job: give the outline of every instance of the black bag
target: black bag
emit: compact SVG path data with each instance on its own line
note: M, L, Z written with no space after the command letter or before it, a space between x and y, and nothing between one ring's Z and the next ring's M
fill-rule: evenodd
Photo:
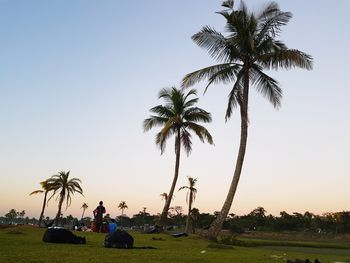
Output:
M106 236L104 242L104 247L111 248L121 248L128 249L133 248L134 239L130 234L125 231L117 229L116 231L107 235Z
M75 235L70 231L62 228L48 228L45 232L43 238L43 242L52 243L63 243L82 244L86 244L86 241L85 237L79 237Z

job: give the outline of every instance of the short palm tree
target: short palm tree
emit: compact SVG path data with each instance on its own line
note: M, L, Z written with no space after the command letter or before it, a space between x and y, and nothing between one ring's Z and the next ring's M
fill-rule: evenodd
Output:
M168 194L166 192L162 192L164 193L160 194L162 200L164 200L166 202L168 198Z
M81 215L81 220L83 220L85 212L88 207L88 204L87 203L83 203L81 207L82 210L83 208L82 217Z
M47 181L49 180L47 180L40 182L40 184L42 189L37 190L30 193L30 195L39 194L44 193L44 198L41 212L39 218L38 226L39 226L40 228L41 224L44 214L45 208L47 204L47 196L49 192L53 190L52 185Z
M83 191L80 184L81 180L77 178L68 179L69 177L70 171L66 172L62 171L55 175L54 175L48 179L49 182L52 186L53 190L53 194L52 196L58 193L58 197L57 198L59 202L58 205L58 210L56 215L54 223L56 227L58 225L58 221L61 215L63 202L66 201L66 209L70 206L71 202L71 196L76 192L82 195L83 195Z
M122 211L122 213L120 217L120 225L122 228L122 219L124 214L124 210L129 208L127 207L129 206L127 206L125 201L121 201L118 206L118 209L119 207Z
M121 213L122 217L124 214L124 210L127 209L128 209L128 207L125 201L121 201L118 206L118 208L122 210L122 215Z
M164 152L167 140L171 135L175 135L175 155L176 153L175 169L173 181L161 214L159 224L162 228L166 224L168 212L176 185L179 173L180 157L181 147L182 145L188 156L192 149L192 143L190 131L193 131L199 138L203 142L207 141L208 143L213 144L213 140L211 135L206 128L196 123L201 122L207 123L211 122L211 114L200 108L194 106L198 101L198 97L190 98L192 96L196 96L196 90L191 88L187 93L182 89L173 88L165 88L160 91L158 98L164 100L166 104L156 106L150 109L151 112L155 114L144 120L144 131L148 131L157 126L162 126L161 130L156 134L156 143L160 148L162 153Z
M269 3L260 13L253 13L249 11L243 1L238 9L234 11L233 0L227 0L222 5L228 9L219 12L226 20L227 37L206 25L201 31L192 36L193 41L201 47L207 49L209 54L219 63L187 74L183 79L182 86L189 87L202 80L207 79L208 83L205 90L213 83L233 83L232 89L229 94L226 115L226 121L230 118L234 108L239 108L241 120L241 134L239 150L235 169L229 191L220 213L205 235L215 240L221 229L222 225L230 210L240 177L245 155L248 132L248 102L250 87L253 86L278 109L282 96L282 91L277 81L264 73L264 70L285 68L286 69L297 67L310 70L312 66L312 57L296 49L288 49L284 43L276 38L281 31L281 27L287 24L292 16L290 12L282 12L276 3Z
M195 199L197 191L196 187L195 189L194 187L197 181L197 178L188 177L188 186L183 186L179 188L179 191L185 189L189 190L188 191L186 197L186 201L188 204L189 205L188 210L188 215L186 221L185 232L188 233L189 233L190 222L191 218L192 205Z
M192 228L192 233L195 234L195 230L196 224L199 219L200 215L199 209L195 208L192 208L191 212Z
M161 198L161 200L164 200L166 202L168 198L168 194L166 192L162 192L164 193L160 194ZM174 200L175 196L175 195L173 195L172 197Z

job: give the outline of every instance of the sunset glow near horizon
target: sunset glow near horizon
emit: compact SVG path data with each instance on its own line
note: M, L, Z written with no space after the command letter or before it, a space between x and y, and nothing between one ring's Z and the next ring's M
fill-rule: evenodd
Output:
M28 196L30 192L40 189L40 182L61 171L71 171L71 177L81 178L84 196L73 195L71 206L62 213L80 218L84 201L89 207L84 215L92 217L92 211L102 199L111 217L119 216L118 202L125 200L129 208L125 212L129 217L147 207L147 212L154 214L160 213L163 205L160 194L169 191L174 171L174 138L170 139L163 156L155 144L156 128L144 134L141 122L150 115L149 109L161 103L157 98L159 89L179 85L185 74L216 63L205 51L192 42L191 37L207 24L224 33L224 19L214 12L222 10L221 1L163 1L159 0L143 1L12 1L0 0L0 45L1 49L0 76L0 176L0 216L5 215L10 209L25 210L27 216L39 218L43 195ZM350 191L349 156L350 112L347 64L349 60L350 33L346 13L350 8L350 1L335 1L332 5L327 1L282 1L277 1L282 10L292 12L293 17L279 37L290 48L298 49L314 57L314 69L310 71L296 69L266 72L279 81L283 90L282 108L277 110L252 87L250 94L248 144L240 182L230 213L241 215L248 213L258 206L264 207L268 214L278 215L280 211L321 213L349 210ZM193 136L193 151L188 157L182 153L177 189L187 183L187 176L198 178L197 184L198 194L193 206L204 212L212 213L221 209L232 178L239 144L240 124L238 110L226 124L224 117L231 85L214 85L203 95L205 83L194 86L198 91L199 106L212 114L213 122L206 126L213 136L215 146L204 144ZM182 206L186 212L186 191L176 192L171 206ZM267 1L257 0L245 0L251 10L259 9ZM57 210L57 201L51 199L45 215L53 217Z

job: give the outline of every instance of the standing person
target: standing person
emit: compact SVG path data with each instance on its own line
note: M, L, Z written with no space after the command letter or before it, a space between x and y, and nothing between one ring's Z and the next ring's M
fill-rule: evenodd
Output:
M103 214L106 213L105 207L103 205L103 201L100 201L98 206L97 207L93 212L96 223L96 230L97 232L101 232L102 228L103 218Z

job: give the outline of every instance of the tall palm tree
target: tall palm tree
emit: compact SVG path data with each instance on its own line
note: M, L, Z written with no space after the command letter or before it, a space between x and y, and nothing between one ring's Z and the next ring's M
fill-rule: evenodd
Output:
M55 175L54 175L48 179L49 183L52 184L53 190L54 191L52 196L59 192L59 194L57 198L59 202L58 205L58 210L56 215L54 223L57 227L59 218L61 215L63 202L66 201L66 209L70 206L71 202L71 195L72 195L76 192L82 195L83 195L83 191L80 184L81 180L77 178L68 179L69 177L70 171L66 172L62 171Z
M286 69L297 67L309 70L312 69L312 57L296 49L288 49L284 43L276 38L281 31L281 27L287 24L292 16L290 12L282 12L276 3L270 2L260 13L253 13L249 11L243 1L238 9L234 11L233 0L228 0L222 3L226 10L219 12L226 20L227 37L208 26L203 27L201 31L192 36L193 41L201 47L207 49L209 54L219 63L196 71L186 75L182 82L182 87L189 87L202 80L207 79L208 83L205 90L213 83L234 83L228 97L228 104L225 117L226 121L230 118L234 108L239 108L241 120L241 132L239 149L233 178L227 196L220 213L205 235L215 240L231 207L240 177L245 155L248 132L248 102L250 87L252 86L272 103L275 108L279 108L282 95L282 91L277 81L264 73L264 70L285 68Z
M189 231L191 215L192 205L195 199L197 191L196 187L195 189L194 187L197 181L197 178L188 177L188 186L184 186L180 187L178 191L185 189L189 190L188 191L186 197L186 201L188 204L189 205L188 210L188 215L186 221L185 232L188 233Z
M213 144L213 140L211 135L206 128L196 123L201 122L207 123L211 122L211 114L202 109L194 106L198 101L198 97L190 98L192 96L196 96L196 90L191 88L187 93L182 89L173 88L165 88L160 91L158 98L165 101L165 105L158 105L150 109L151 112L155 114L144 120L144 131L148 131L154 127L159 126L163 128L156 134L156 143L160 148L162 154L165 149L167 139L172 135L175 135L175 152L176 156L174 176L170 190L161 215L159 224L161 228L166 224L168 212L176 184L179 172L181 146L182 145L188 156L192 149L192 143L190 131L193 131L199 138L203 142L207 141L208 143Z
M84 214L87 208L88 208L88 204L87 203L83 203L81 207L83 210L81 218L82 221L84 217Z
M41 212L39 218L38 226L39 226L40 228L41 224L44 214L45 209L47 202L47 196L49 192L53 190L52 185L48 182L50 181L46 180L41 182L40 183L42 189L36 190L30 193L30 195L39 194L44 193L44 198Z
M125 201L121 201L118 206L118 208L122 210L122 215L121 213L122 217L124 214L124 210L129 208L127 207L129 206L127 206Z

